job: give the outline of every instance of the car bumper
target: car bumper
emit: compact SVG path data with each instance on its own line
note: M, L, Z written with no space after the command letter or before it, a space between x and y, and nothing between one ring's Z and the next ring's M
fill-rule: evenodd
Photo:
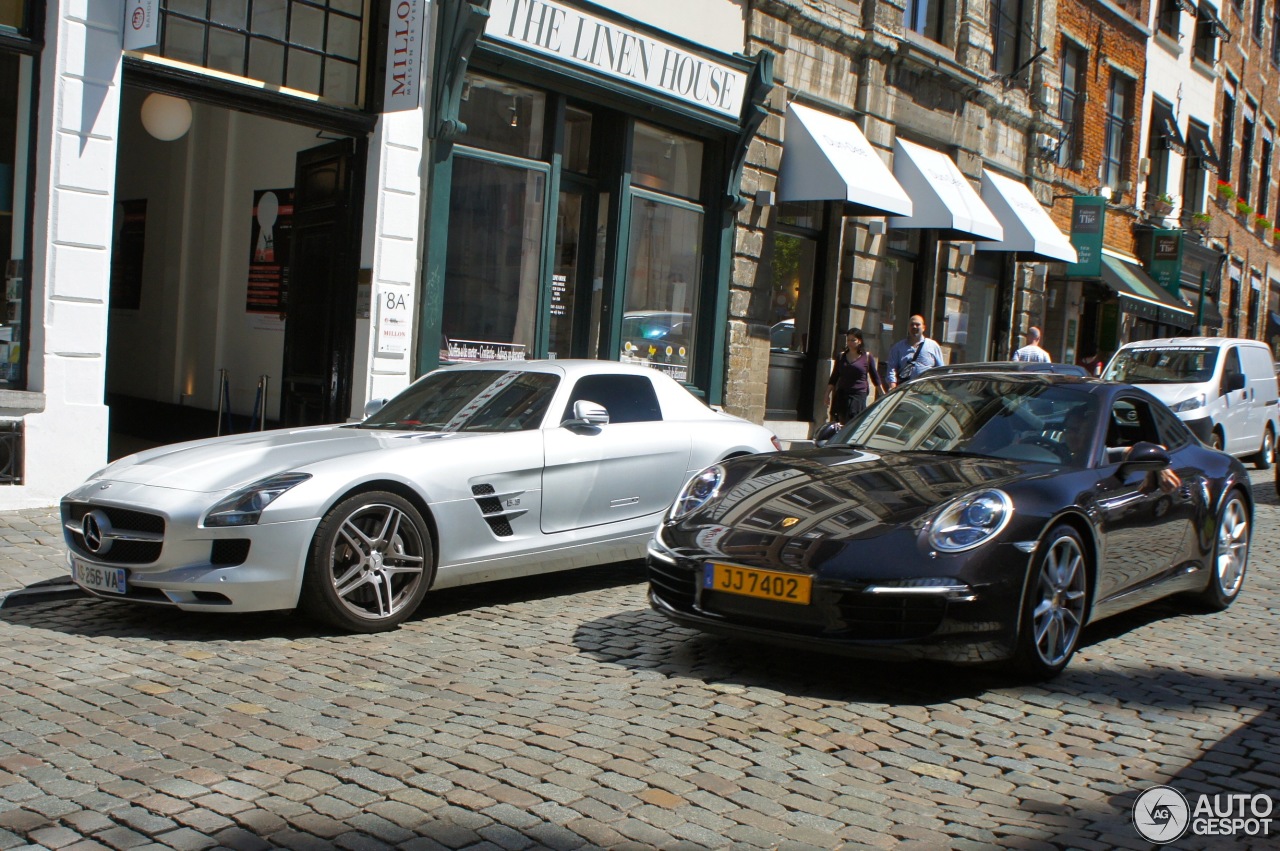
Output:
M885 660L936 660L957 663L986 663L1008 659L1014 654L1024 571L1011 571L1007 579L981 584L957 582L931 590L894 588L873 581L844 584L815 579L812 601L808 606L735 597L702 590L699 581L703 560L683 559L651 546L647 559L651 606L672 621L711 633L816 651Z
M291 609L297 606L307 552L319 518L228 528L203 528L199 523L208 498L192 494L193 504L185 504L172 490L133 488L130 501L85 499L83 494L70 494L62 508L68 567L76 584L88 593L99 598L166 606L188 611L252 612ZM148 535L159 539L141 544L119 541L105 552L88 550L75 517L95 508L105 513L120 528L152 522ZM77 566L108 575L123 571L125 593L102 589L80 580Z

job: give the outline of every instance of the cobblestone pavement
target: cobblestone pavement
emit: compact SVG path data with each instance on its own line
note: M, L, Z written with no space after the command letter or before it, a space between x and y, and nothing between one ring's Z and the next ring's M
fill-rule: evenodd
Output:
M877 665L808 656L707 637L667 624L648 609L638 564L435 593L407 626L379 637L332 634L289 616L195 616L75 598L0 607L0 849L177 848L413 849L894 847L1147 848L1130 822L1133 799L1150 784L1168 783L1186 794L1260 792L1280 800L1277 702L1280 512L1270 474L1254 473L1258 506L1250 572L1242 598L1224 614L1201 615L1174 601L1097 624L1068 672L1048 685L1027 687L987 670ZM0 515L0 592L63 573L56 516L49 511ZM1274 847L1275 839L1192 837L1169 847Z

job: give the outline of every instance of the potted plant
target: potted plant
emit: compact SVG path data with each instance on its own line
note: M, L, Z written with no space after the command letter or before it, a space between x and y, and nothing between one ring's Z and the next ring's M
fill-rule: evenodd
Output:
M1254 207L1245 200L1243 199L1237 199L1235 206L1237 213L1244 215L1246 217L1254 212Z
M1275 227L1277 228L1273 228L1272 235L1272 239L1273 243L1280 247L1280 227Z
M1217 196L1225 201L1229 201L1235 197L1235 190L1227 181L1219 181L1217 185Z
M1272 230L1273 224L1270 219L1263 215L1258 215L1254 217L1254 225L1265 232Z
M1212 220L1212 215L1206 212L1196 212L1191 215L1192 227L1199 229L1207 229Z
M1164 216L1171 212L1173 208L1174 200L1172 196L1167 193L1159 193L1152 198L1151 205L1151 210L1155 215Z

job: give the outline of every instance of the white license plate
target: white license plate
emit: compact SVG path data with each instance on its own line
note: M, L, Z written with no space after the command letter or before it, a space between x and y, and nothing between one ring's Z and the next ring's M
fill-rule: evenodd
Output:
M127 590L127 571L122 568L113 568L94 564L73 556L72 563L73 579L79 584L92 590L115 594L125 594Z

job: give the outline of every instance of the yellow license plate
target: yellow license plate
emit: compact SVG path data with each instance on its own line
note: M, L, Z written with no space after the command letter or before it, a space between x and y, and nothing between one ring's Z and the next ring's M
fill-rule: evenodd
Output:
M776 601L806 605L810 603L812 582L810 577L806 576L747 568L715 563L706 563L704 567L704 589Z

